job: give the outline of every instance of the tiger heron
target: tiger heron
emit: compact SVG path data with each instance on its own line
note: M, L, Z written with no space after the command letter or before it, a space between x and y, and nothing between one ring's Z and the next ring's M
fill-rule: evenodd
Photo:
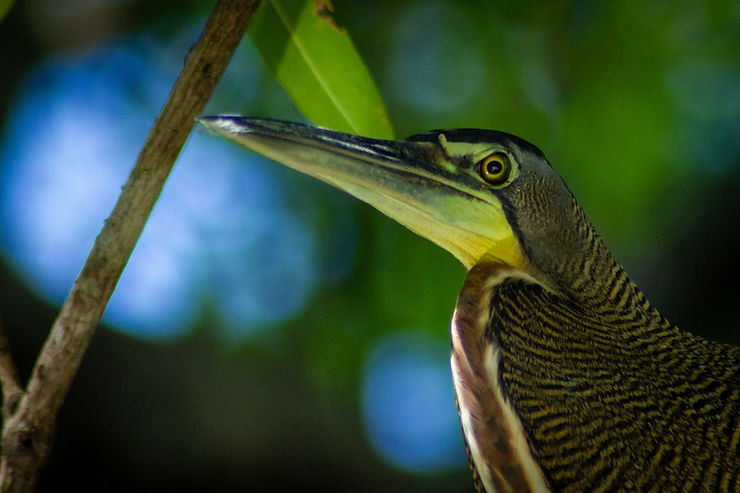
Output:
M534 144L503 132L469 129L435 130L396 141L372 139L300 124L267 119L216 116L199 119L207 128L256 152L350 193L453 254L468 270L451 322L451 366L461 424L477 488L485 492L552 491L740 491L740 348L708 341L675 327L656 310L623 270L556 171Z

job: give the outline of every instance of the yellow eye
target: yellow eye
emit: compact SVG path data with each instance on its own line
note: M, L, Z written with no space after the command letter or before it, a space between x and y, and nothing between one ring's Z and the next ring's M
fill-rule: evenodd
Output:
M507 181L511 172L511 166L509 158L505 153L500 152L496 152L489 155L480 161L478 171L482 179L492 185L501 185Z

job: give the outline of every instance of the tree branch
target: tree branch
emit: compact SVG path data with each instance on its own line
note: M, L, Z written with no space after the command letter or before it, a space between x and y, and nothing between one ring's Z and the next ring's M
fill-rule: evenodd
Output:
M1 322L0 323L0 386L2 393L2 416L4 421L8 419L12 414L23 392L18 379L16 367L13 362L9 344Z
M0 470L0 492L25 492L33 490L38 472L48 456L56 417L92 337L99 320L179 153L194 125L194 118L201 113L245 32L250 19L260 0L220 0L215 7L197 44L186 57L184 67L151 130L117 202L96 240L79 276L61 310L35 364L26 391L22 393L15 410L4 421ZM6 403L13 391L12 378L2 375L2 382ZM4 352L0 352L0 365L5 361Z

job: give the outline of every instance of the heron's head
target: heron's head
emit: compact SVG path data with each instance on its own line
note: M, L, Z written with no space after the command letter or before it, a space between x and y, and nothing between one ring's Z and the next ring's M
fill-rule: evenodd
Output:
M502 132L472 129L436 130L394 141L366 138L306 125L258 118L216 116L200 118L200 122L211 130L271 159L326 182L368 203L421 236L427 238L450 252L468 269L482 261L500 262L521 270L549 285L554 268L560 269L581 246L587 234L579 228L582 213L562 180L539 150L525 140Z

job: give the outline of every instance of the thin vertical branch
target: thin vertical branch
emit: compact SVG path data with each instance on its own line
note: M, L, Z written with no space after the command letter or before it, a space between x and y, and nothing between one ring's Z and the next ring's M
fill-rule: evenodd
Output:
M184 67L153 126L116 204L97 238L80 274L63 306L39 355L25 391L21 395L16 408L4 421L0 470L0 492L25 492L33 490L38 472L48 455L56 417L104 310L176 159L193 127L195 117L201 113L245 32L250 19L260 0L220 0L215 7L197 44L187 56ZM3 391L12 387L11 380L3 380Z

